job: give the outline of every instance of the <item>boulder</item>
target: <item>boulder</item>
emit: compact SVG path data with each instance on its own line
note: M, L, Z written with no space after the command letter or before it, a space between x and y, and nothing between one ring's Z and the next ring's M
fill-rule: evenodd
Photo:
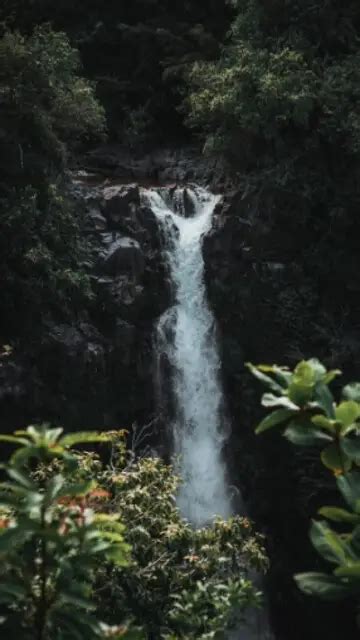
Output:
M140 193L139 186L135 184L131 184L127 185L121 185L105 187L102 192L103 200L103 210L104 214L112 228L119 228L124 219L133 219L137 209L140 205Z
M128 237L124 237L114 231L113 233L105 233L101 234L104 247L101 253L100 264L100 269L102 273L115 277L122 274L127 274L133 277L136 282L140 281L143 275L145 267L145 258L139 243L135 240Z

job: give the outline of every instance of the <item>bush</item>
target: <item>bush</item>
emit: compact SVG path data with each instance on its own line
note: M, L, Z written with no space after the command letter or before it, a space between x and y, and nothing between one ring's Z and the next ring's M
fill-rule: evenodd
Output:
M329 371L316 359L298 363L293 372L284 367L262 365L256 366L248 365L253 374L270 389L262 396L262 404L271 410L258 426L256 432L261 433L276 427L284 430L285 437L295 445L319 448L322 463L335 477L341 500L340 506L324 506L318 511L324 520L313 522L310 533L312 544L323 559L333 565L332 573L305 573L295 576L296 582L305 593L330 600L339 598L359 596L360 582L360 415L360 383L352 383L343 388L341 401L336 403L328 385L341 373L337 370ZM336 527L330 525L327 521L334 523Z
M2 322L0 322L0 332L5 336L41 331L42 323L53 314L66 320L77 312L84 312L91 302L93 295L88 273L93 249L84 235L81 215L63 194L59 186L51 185L40 193L32 187L14 190L7 197L0 200L2 210L0 218L0 261L2 277Z
M102 136L105 130L104 111L96 100L92 84L80 76L80 60L77 50L71 46L67 36L63 33L53 31L47 26L36 28L31 36L25 37L16 32L7 32L0 41L0 67L1 113L2 125L7 131L8 139L22 147L25 160L27 154L32 152L45 154L45 159L49 164L45 170L64 164L67 147L73 148L78 142L97 136Z
M189 123L204 133L206 149L225 151L237 168L245 157L250 157L247 169L256 170L259 183L268 177L282 187L286 186L314 200L332 191L334 178L345 187L350 163L355 163L359 160L360 123L358 111L355 107L359 98L359 47L355 32L360 19L359 7L352 3L343 4L336 0L329 2L287 2L283 0L234 0L236 17L221 56L217 62L197 62L189 75L190 95L188 99Z
M5 468L9 480L0 484L1 517L0 524L0 556L2 564L2 581L0 587L0 604L5 605L3 631L19 638L76 640L83 637L93 639L105 637L104 628L94 610L92 598L94 579L97 567L104 562L119 565L128 563L129 547L124 543L123 528L116 515L109 516L90 509L91 502L97 494L95 481L73 482L72 476L78 464L76 458L70 451L72 445L106 440L106 435L92 434L62 435L62 429L51 429L44 426L30 428L13 436L0 436L0 440L14 444L17 448ZM43 467L56 461L61 463L61 471L48 477ZM123 637L123 632L114 635Z
M0 485L1 516L0 521L0 554L3 570L0 588L0 602L3 606L3 630L22 640L77 640L81 638L162 638L166 640L208 640L225 638L228 629L235 627L249 607L259 607L262 597L250 579L251 571L265 571L267 564L261 538L255 534L248 519L236 517L226 522L219 520L207 528L195 530L181 518L174 502L179 480L174 476L171 468L156 458L136 460L126 452L123 432L63 434L61 430L42 425L18 432L13 436L0 436L0 441L16 445L16 450L4 468L9 479ZM111 441L110 464L104 465L96 453L70 451L77 444ZM121 620L129 621L119 627Z

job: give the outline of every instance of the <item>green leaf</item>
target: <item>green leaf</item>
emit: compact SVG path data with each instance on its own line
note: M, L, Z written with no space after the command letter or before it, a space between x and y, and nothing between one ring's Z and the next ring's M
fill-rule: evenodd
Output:
M278 383L271 377L262 372L259 368L254 365L250 363L246 363L245 367L246 366L254 376L273 391L276 393L283 393L283 387ZM264 368L264 365L260 365L260 367Z
M357 513L357 504L360 498L360 472L355 472L348 473L337 478L337 484L339 489L349 506Z
M358 581L360 585L360 561L358 562L349 563L338 568L334 572L336 576L346 578L355 578L357 583Z
M283 389L287 389L292 377L292 374L287 367L280 367L276 365L258 365L257 368L260 372L267 373L272 373L277 381L278 380Z
M360 515L353 513L341 508L325 506L319 509L318 513L322 516L334 522L342 522L352 524L356 524L360 523Z
M336 419L340 422L346 427L351 425L359 418L360 414L360 406L357 402L353 401L347 401L343 402L335 408L335 415Z
M345 563L348 557L348 554L343 541L341 539L340 535L333 531L326 522L320 521L313 521L310 531L310 538L312 543L315 548L323 558L335 564L340 564Z
M332 441L331 437L321 431L310 426L306 426L294 423L291 423L285 431L284 436L291 442L296 445L305 446L312 446L316 445L325 441Z
M0 555L10 553L8 552L13 551L16 547L21 546L31 535L31 531L21 530L17 527L6 529L2 534L0 531Z
M358 465L360 465L360 436L353 438L342 438L340 442L341 448L344 453L350 460L354 462Z
M334 472L338 472L349 471L351 467L351 462L345 458L342 454L338 444L336 443L332 443L321 452L321 459L324 466Z
M325 429L331 433L335 433L336 429L336 421L330 419L323 415L318 415L314 416L311 418L311 422L318 427Z
M332 419L335 419L334 403L334 399L332 394L327 386L320 382L316 384L314 396L318 404L323 410L328 417Z
M315 596L327 600L336 600L347 597L350 591L346 584L342 583L340 579L336 577L322 573L312 572L295 575L295 580L299 588L308 595Z
M9 467L8 466L7 472L9 476L23 487L30 490L35 490L36 486L29 476L15 468Z
M326 374L323 379L323 383L327 385L331 383L335 378L341 375L342 375L342 371L338 369L334 370L332 370L326 373Z
M30 444L30 441L27 439L19 437L9 435L5 435L1 434L0 437L0 442L3 442L15 444L18 446L26 446Z
M67 434L59 441L59 445L66 448L69 448L79 444L88 444L104 442L111 442L111 436L105 432L104 433L98 432L90 432L82 432Z
M359 403L360 403L360 383L351 383L349 384L343 388L342 394L345 399Z
M299 407L295 404L286 396L276 396L270 393L265 393L262 397L262 402L261 400L263 406L268 408L277 407L282 407L290 409L294 412L299 411Z
M300 406L304 406L306 404L312 399L314 387L316 382L317 376L316 371L312 365L308 362L302 361L295 368L289 387L289 398L295 403Z
M308 364L311 368L315 375L314 376L316 380L322 380L326 374L328 372L327 371L324 365L316 358L312 358L307 361L306 364ZM312 375L311 378L313 379Z
M256 434L259 434L273 427L285 422L294 415L294 410L288 409L278 409L267 416L263 419L257 427L255 431Z
M59 495L62 487L64 486L65 479L61 474L57 474L57 475L50 479L47 485L45 496L45 503L48 505L52 503Z

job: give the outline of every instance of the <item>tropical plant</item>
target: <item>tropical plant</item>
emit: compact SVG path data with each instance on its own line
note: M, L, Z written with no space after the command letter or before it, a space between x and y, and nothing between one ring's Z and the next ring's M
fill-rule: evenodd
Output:
M0 442L17 447L7 463L2 467L7 477L0 485L0 558L2 562L2 581L0 587L0 601L3 631L25 640L72 640L113 638L130 640L160 638L164 640L208 640L226 638L227 630L235 627L250 608L261 606L261 595L251 578L252 573L266 571L267 563L261 536L256 535L248 518L234 517L227 521L218 520L203 529L196 530L182 518L175 504L175 495L179 481L170 466L155 458L136 459L125 447L125 432L63 434L62 430L43 425L0 437ZM74 446L111 441L110 461L105 466L97 452L73 451Z
M30 427L25 431L19 431L14 436L0 435L0 441L14 445L16 449L8 463L1 466L8 478L0 484L0 557L2 568L2 578L0 586L0 602L3 608L2 631L22 640L71 640L105 638L109 631L114 638L126 637L126 626L106 627L95 610L92 591L97 567L104 562L116 566L125 566L129 560L129 547L124 540L124 528L116 514L99 513L90 507L98 494L95 480L73 481L72 474L76 473L78 462L71 449L74 445L108 441L106 434L84 433L64 435L61 428L56 429L43 425ZM48 474L46 467L60 463L60 471Z
M318 511L323 520L313 521L310 533L311 542L321 557L333 565L332 573L313 572L296 575L295 579L298 585L305 593L327 599L355 596L359 597L360 589L360 383L349 384L343 388L340 402L336 402L328 386L341 372L337 370L328 371L317 359L299 362L293 372L286 367L248 364L250 371L270 390L262 396L262 405L270 409L270 413L261 421L256 430L258 434L273 428L283 429L286 438L295 445L319 448L322 463L335 476L342 503L336 506L324 506Z
M286 187L313 201L339 199L339 183L345 190L350 188L348 177L349 160L356 163L358 158L360 122L358 111L352 106L359 101L359 46L357 36L359 17L359 6L352 2L345 4L337 0L322 2L315 0L266 0L228 0L235 10L235 17L227 40L217 61L202 61L194 63L189 74L190 93L187 102L190 124L203 134L206 149L225 152L230 159L233 168L254 171L253 181L263 186L266 179L280 188ZM337 190L333 194L333 181L336 176Z
M114 434L113 449L110 465L103 467L97 456L87 454L80 465L81 478L96 476L111 496L107 501L108 513L119 513L121 522L125 525L124 539L131 547L132 562L125 566L105 566L98 572L97 585L99 605L109 619L117 620L119 611L143 629L147 638L202 640L227 638L227 630L236 626L250 608L261 606L261 594L251 578L254 572L263 573L267 568L267 560L263 547L263 538L255 533L248 518L235 517L226 521L218 520L204 528L195 529L181 516L175 502L175 498L179 481L172 468L157 458L143 458L138 460L125 450L123 434Z
M92 257L92 244L83 232L83 217L63 193L59 185L51 184L41 192L30 186L12 191L7 198L0 198L2 213L0 219L0 266L2 274L2 303L3 313L0 322L0 333L6 335L29 330L33 332L36 327L41 331L42 323L52 313L65 320L73 317L76 312L84 311L92 301L93 293L88 272Z
M55 167L63 163L67 146L73 147L79 141L102 135L105 129L104 111L96 100L92 84L80 75L80 60L77 50L72 47L66 34L52 31L49 26L36 27L30 36L26 37L17 32L6 32L0 40L0 68L1 118L8 137L15 144L20 146L19 165L26 163L27 155L35 152L44 154L47 161ZM39 171L40 157L34 169Z

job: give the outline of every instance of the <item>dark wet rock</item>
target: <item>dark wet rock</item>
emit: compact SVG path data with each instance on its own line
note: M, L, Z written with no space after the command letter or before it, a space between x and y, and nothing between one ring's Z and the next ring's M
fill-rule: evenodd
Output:
M107 228L107 222L106 218L102 214L99 206L96 202L88 206L86 213L87 219L87 223L86 230L90 231L101 232L105 231Z
M129 181L141 182L146 185L154 185L189 182L219 186L228 182L226 171L223 161L216 158L203 156L197 147L173 148L163 147L147 152L126 149L120 145L108 144L98 148L88 153L83 160L85 166L91 171L97 171L105 175Z
M360 315L358 299L360 265L358 251L354 249L360 233L360 221L356 211L351 216L351 225L337 213L335 227L327 211L314 211L310 202L270 185L250 194L245 188L227 192L222 206L217 209L212 230L204 239L204 254L209 299L218 320L225 390L232 424L232 435L226 452L234 483L241 487L243 497L251 514L266 532L272 567L269 578L269 596L274 617L287 632L283 635L287 638L295 617L303 620L297 637L304 638L312 623L312 606L300 599L291 575L315 565L316 560L308 540L309 513L315 513L321 503L328 499L331 488L321 474L321 466L307 459L276 433L260 439L254 435L254 427L264 414L260 406L262 388L246 370L245 362L293 365L303 358L317 357L330 367L341 367L345 380L357 379L360 368ZM328 609L326 613L336 615L336 611ZM288 613L284 618L284 602Z
M121 223L124 218L132 218L137 208L140 204L140 197L139 186L135 184L130 185L122 185L105 187L102 191L103 203L103 212L111 227L114 228Z
M134 282L140 282L144 273L145 267L145 258L139 243L132 238L124 237L115 232L101 234L101 238L104 249L100 252L101 258L99 268L102 273L115 277L125 273L131 276Z

